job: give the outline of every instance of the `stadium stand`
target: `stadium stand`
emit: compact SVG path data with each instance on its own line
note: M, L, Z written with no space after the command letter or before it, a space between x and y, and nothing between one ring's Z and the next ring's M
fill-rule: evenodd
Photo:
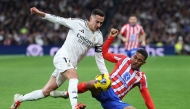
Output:
M101 29L104 35L105 39L108 35L109 30L113 27L119 29L123 26L122 25L128 21L128 17L130 14L134 14L138 16L139 22L144 28L147 35L146 40L147 44L154 44L161 43L165 45L174 45L177 41L179 36L182 36L183 42L186 48L185 52L190 52L189 46L190 44L190 21L189 17L190 13L190 1L170 0L159 0L155 1L143 0L106 0L102 2L101 0L31 0L24 0L20 1L14 0L0 0L0 45L7 45L5 46L14 45L26 45L35 43L41 45L60 45L64 42L68 29L62 26L53 24L42 19L38 16L31 16L29 9L34 6L43 11L49 13L59 16L68 17L75 17L85 19L89 16L92 9L97 8L103 10L106 14L106 19Z

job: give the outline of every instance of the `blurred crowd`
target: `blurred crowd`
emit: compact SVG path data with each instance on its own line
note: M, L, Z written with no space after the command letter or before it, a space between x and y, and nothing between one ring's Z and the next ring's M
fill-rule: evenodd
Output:
M166 45L173 45L177 44L180 40L182 48L182 52L186 52L190 53L190 5L190 1L182 0L158 0L154 1L146 0L122 0L122 2L112 20L112 22L109 28L109 29L113 27L120 28L128 21L128 15L134 14L138 16L139 23L138 21L138 23L142 25L147 35L146 42L147 44Z
M36 7L40 10L45 12L48 13L67 18L71 17L74 18L81 18L87 20L88 20L89 17L91 12L94 8L99 8L106 12L109 7L109 5L111 5L109 1L104 1L102 4L101 0L47 0L24 0L20 1L14 0L1 0L0 3L0 45L26 45L36 43L34 44L45 45L61 45L64 43L67 33L68 29L61 25L54 24L45 20L41 20L43 19L37 15L31 15L30 12L30 8L35 6Z
M64 43L68 29L63 26L54 24L47 21L36 15L30 15L30 8L34 6L43 11L49 13L59 16L66 17L75 17L84 19L88 20L90 13L94 8L98 8L104 11L108 17L106 17L106 21L110 19L110 22L105 22L103 28L100 29L104 31L104 38L107 38L110 28L114 27L120 29L124 24L128 22L128 16L132 14L137 15L138 19L138 23L142 25L147 35L146 42L147 44L168 45L173 45L178 44L179 39L182 45L185 52L190 52L190 14L190 1L186 0L159 0L155 1L145 0L119 0L121 1L113 0L56 0L24 0L20 1L12 0L0 0L0 45L26 45L35 43L41 45L61 45ZM113 4L117 1L120 4L118 5ZM110 11L112 12L111 15L107 15Z

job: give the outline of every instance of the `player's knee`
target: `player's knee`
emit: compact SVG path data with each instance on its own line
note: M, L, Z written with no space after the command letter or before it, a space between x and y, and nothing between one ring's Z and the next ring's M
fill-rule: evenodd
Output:
M123 109L137 109L132 106L128 106Z
M86 83L87 90L88 89L89 90L93 88L94 86L95 81L93 80L89 81Z
M49 96L51 91L50 91L46 89L42 89L42 92L44 96Z
M77 78L78 80L78 75L75 69L69 69L64 72L62 73L61 74L68 79L70 79Z

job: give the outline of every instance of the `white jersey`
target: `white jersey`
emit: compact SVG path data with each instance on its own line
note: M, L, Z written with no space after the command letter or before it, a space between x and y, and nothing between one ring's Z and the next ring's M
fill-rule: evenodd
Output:
M102 48L103 40L102 33L99 31L93 32L89 29L87 25L87 21L85 21L81 19L74 18L70 18L68 19L52 15L48 14L46 14L44 18L45 19L51 22L63 25L69 28L69 33L68 31L67 37L64 43L61 48L57 51L56 55L62 55L70 59L71 62L74 67L77 67L78 64L83 58L91 47L95 46L95 59L98 67L101 73L108 73L108 72L105 66L104 60L102 56L102 51L101 46Z

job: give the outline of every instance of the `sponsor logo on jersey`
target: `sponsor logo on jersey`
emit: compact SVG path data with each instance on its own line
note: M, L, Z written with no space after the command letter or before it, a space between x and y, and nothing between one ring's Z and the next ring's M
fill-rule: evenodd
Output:
M78 33L77 35L78 39L78 40L83 46L88 47L93 46L93 44L90 40Z
M78 31L80 31L80 32L84 33L84 30L83 29Z

